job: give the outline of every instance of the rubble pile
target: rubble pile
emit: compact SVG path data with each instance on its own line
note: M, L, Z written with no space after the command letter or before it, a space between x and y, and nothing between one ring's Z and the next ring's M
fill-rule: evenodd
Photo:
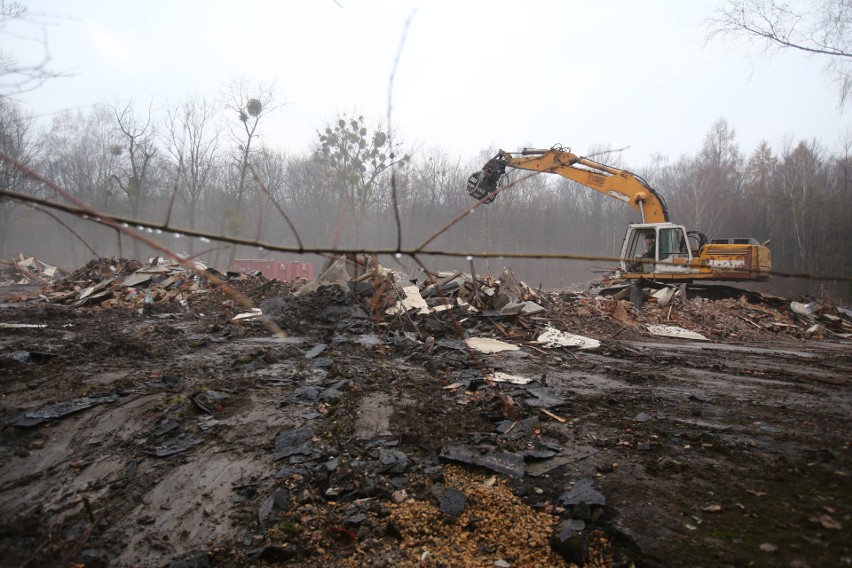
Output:
M0 260L0 286L9 286L20 285L24 286L49 284L64 275L62 270L54 266L49 265L34 257L26 257L22 254L18 254L14 259Z
M715 300L703 295L704 288L672 287L644 288L639 306L626 299L630 288L545 291L532 289L507 268L499 278L489 275L474 275L458 271L427 274L422 283L380 266L375 259L366 259L353 270L345 257L329 260L317 279L309 284L303 281L270 287L262 274L230 274L223 278L258 304L271 296L271 291L308 293L333 283L347 293L353 293L371 317L390 320L399 316L420 317L454 309L470 328L472 323L487 321L489 334L507 339L535 341L552 320L571 322L573 332L634 339L651 336L740 339L754 342L783 335L799 338L852 337L852 310L819 302L799 302L724 286L711 288L710 296L725 296ZM56 279L38 292L37 298L45 302L97 309L175 305L185 308L210 296L218 298L223 295L208 284L204 275L224 276L195 260L193 270L173 260L155 257L145 264L113 257L93 260L72 274ZM42 273L60 276L58 270L32 259L1 262L5 265L46 267ZM258 308L241 315L240 319L259 318L263 312ZM259 295L251 291L259 288L266 293Z
M375 259L331 259L314 282L282 283L259 274L216 275L247 301L240 302L206 277L213 271L160 258L143 263L112 258L95 260L19 302L0 303L0 550L10 566L376 566L685 566L699 556L711 567L749 564L830 565L852 553L842 531L852 509L843 488L848 475L849 310L818 302L789 300L732 289L704 293L696 288L533 290L507 269L498 277L452 272L428 273L417 279L382 267ZM779 499L795 484L797 500Z

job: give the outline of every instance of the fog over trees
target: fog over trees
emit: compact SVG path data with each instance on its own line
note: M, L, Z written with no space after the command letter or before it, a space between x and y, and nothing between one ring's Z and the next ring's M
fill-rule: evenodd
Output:
M173 231L147 235L177 253L194 255L223 271L237 258L299 258L248 246L233 247L177 234L183 228L300 248L390 249L397 245L397 206L402 248L413 248L476 203L465 192L466 179L498 151L484 148L477 159L463 161L439 148L412 148L394 142L381 123L361 116L336 116L318 127L315 144L299 153L286 153L265 142L263 117L269 112L285 112L268 88L238 82L224 100L195 95L173 104L155 106L152 100L104 104L55 116L49 124L38 123L10 98L0 98L0 149L19 163L35 171L98 211L175 227ZM846 246L852 231L852 135L833 147L814 140L763 141L757 148L740 149L734 126L722 118L711 124L701 145L673 159L658 156L650 164L626 164L607 146L573 151L642 176L666 198L673 221L716 237L752 237L769 242L776 270L817 275L852 274L852 256ZM631 207L555 175L541 174L527 178L437 237L429 246L434 250L617 256L626 223L639 220ZM86 263L93 255L144 258L155 253L132 238L72 215L26 206L12 199L0 199L0 255L5 258L20 252L68 268ZM519 259L477 259L477 272L499 275L508 266L532 286L554 287L589 281L616 263ZM0 188L63 202L51 189L31 179L12 164L0 163ZM777 293L849 295L843 284L778 277L763 287ZM465 259L426 257L431 269L468 269ZM416 267L407 258L382 260L417 277ZM321 257L309 255L300 258L320 265Z

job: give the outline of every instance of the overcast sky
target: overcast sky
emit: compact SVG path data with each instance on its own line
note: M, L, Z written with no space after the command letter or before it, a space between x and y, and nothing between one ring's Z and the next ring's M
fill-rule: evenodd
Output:
M696 152L714 121L724 117L735 130L740 147L748 155L763 138L777 150L786 139L815 139L831 149L852 126L852 117L838 111L836 94L823 77L823 60L789 52L766 55L743 44L707 43L706 21L722 0L471 1L451 0L267 0L121 0L23 0L23 4L45 24L51 68L74 73L71 77L54 79L34 91L17 97L34 115L45 116L69 108L84 108L96 102L136 101L144 109L153 98L155 108L179 101L192 93L214 98L238 75L274 83L281 106L263 130L265 142L289 151L303 151L316 141L316 130L342 112L363 114L374 123L386 122L390 77L399 54L391 100L394 131L407 145L442 149L470 159L492 146L509 150L525 146L548 147L560 143L583 155L598 146L626 147L623 163L639 168L657 152L673 160ZM3 42L24 64L40 58L42 45L13 38L10 33L41 38L42 27L7 27Z

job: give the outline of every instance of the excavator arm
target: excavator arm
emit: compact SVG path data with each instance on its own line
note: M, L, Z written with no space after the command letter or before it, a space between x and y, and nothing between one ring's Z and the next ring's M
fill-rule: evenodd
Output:
M502 150L484 166L483 170L470 176L468 183L468 191L474 198L490 203L495 197L507 168L521 169L537 172L554 173L619 200L635 208L640 214L644 223L657 223L668 222L669 218L664 199L640 177L627 171L614 168L587 158L581 157L557 147L549 150L526 149L514 155Z

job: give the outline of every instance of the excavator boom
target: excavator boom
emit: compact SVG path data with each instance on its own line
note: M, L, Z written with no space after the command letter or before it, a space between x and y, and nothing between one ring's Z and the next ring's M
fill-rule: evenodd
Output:
M500 180L508 167L532 171L556 174L591 188L630 205L640 213L644 223L668 222L669 218L664 199L640 177L627 171L614 168L587 158L581 157L559 148L554 148L549 150L526 149L515 155L502 150L486 164L482 171L470 177L468 183L468 192L476 198L490 202L499 188Z

